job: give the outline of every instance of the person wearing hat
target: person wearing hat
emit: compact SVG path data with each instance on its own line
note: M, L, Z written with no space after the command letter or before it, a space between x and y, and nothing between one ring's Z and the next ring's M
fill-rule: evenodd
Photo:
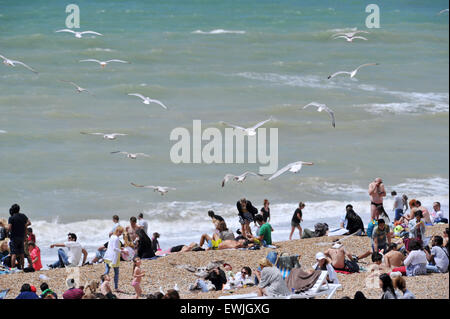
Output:
M335 284L339 284L338 278L336 273L333 267L328 260L323 252L318 252L315 257L317 262L317 263L313 266L314 270L323 270L328 272L327 278L327 282Z

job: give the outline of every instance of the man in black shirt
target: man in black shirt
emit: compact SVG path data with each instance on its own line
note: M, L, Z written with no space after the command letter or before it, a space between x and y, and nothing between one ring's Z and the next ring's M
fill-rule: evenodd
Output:
M258 214L258 210L252 205L252 203L244 198L241 199L241 200L236 203L238 211L239 221L241 225L241 230L242 236L246 237L248 235L252 235L250 225L251 221L252 222L256 223L254 219L254 216Z
M289 238L289 240L292 240L292 236L296 228L299 230L299 235L301 239L302 235L302 228L300 225L300 224L302 220L302 210L305 206L305 205L302 201L301 203L300 201L299 206L295 211L291 220L291 232Z
M24 269L24 244L26 232L27 227L32 224L31 223L25 214L20 213L20 205L15 204L10 207L10 217L8 221L8 230L10 233L10 239L11 261L11 267L14 268L16 264L16 259L18 260L20 269Z

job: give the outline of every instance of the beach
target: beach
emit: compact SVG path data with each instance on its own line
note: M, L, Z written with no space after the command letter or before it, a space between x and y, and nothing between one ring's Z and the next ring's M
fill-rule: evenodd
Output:
M230 294L226 291L214 291L206 293L189 291L189 285L194 283L196 278L192 273L184 269L179 269L173 265L189 264L195 267L207 266L208 262L222 260L230 264L233 268L233 272L237 272L244 266L249 266L254 272L257 268L259 259L266 256L272 249L264 248L260 250L228 250L176 253L153 260L143 260L142 269L146 274L141 284L144 294L157 293L160 287L165 291L173 288L177 283L181 299L215 299L221 296ZM50 279L45 280L51 289L57 293L60 299L67 289L65 285L66 269L56 269L29 273L20 273L5 275L0 275L0 289L11 289L7 296L7 299L15 298L19 293L21 285L25 283L36 286L39 292L39 287L42 282L39 277L42 273ZM343 236L327 236L316 238L275 242L279 253L299 254L301 267L309 271L315 262L314 257L316 253L329 248L334 240ZM423 276L405 277L407 288L419 299L449 299L449 273L444 274L431 274ZM361 291L370 299L379 299L382 293L380 288L367 288L365 284L367 273L362 272L354 274L338 274L338 278L343 288L337 292L333 298L340 298L344 296L353 297L356 291ZM135 291L131 285L132 277L132 262L121 262L119 287L124 293L116 294L120 298L128 299L133 297ZM370 241L368 237L358 237L352 236L343 240L346 250L358 255L370 249ZM81 282L84 283L93 280L98 280L104 271L104 264L79 267ZM427 236L441 235L448 225L436 225L427 228ZM234 289L232 294L241 294L257 291L256 287ZM369 263L370 257L361 261ZM360 266L368 266L364 262Z

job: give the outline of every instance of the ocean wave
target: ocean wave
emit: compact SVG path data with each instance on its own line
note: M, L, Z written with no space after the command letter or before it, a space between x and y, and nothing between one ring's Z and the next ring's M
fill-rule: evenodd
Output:
M198 30L191 32L194 34L245 34L246 32L247 31L235 30L228 30L220 29L216 29L211 31L206 31Z

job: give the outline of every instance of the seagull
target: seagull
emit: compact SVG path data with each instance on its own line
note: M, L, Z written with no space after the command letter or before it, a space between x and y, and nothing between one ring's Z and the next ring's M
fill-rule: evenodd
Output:
M147 188L154 189L155 193L157 191L161 193L162 196L170 190L176 190L176 188L160 186L151 186L138 185L134 183L132 183L130 184L136 187L143 188Z
M356 31L350 32L345 32L337 33L331 36L333 37L340 36L342 35L348 37L353 37L357 34L360 33L364 33L368 34L371 32L360 30Z
M167 109L167 108L161 101L149 98L150 97L146 97L138 93L130 93L127 95L132 96L136 96L142 99L144 101L141 101L145 104L155 103L159 105L165 109Z
M340 74L346 74L350 75L350 78L353 78L356 74L360 68L367 66L379 65L379 63L368 63L359 66L354 70L350 72L346 71L339 71L333 74L328 76L328 79L330 79Z
M6 134L7 132L8 131L2 130L0 130L0 134Z
M80 132L81 134L94 135L99 135L103 136L104 139L113 140L115 140L117 136L125 136L128 134L116 133L92 133Z
M134 159L135 159L139 156L146 157L150 157L150 156L144 153L131 153L120 151L113 151L115 152L111 152L111 154L115 154L119 153L121 154L125 154L127 158Z
M87 34L92 34L96 35L103 36L103 34L93 31L86 31L80 32L74 31L70 29L61 29L63 30L58 30L54 32L67 32L72 33L74 34L76 38L82 38L82 35Z
M227 183L229 180L233 180L241 183L245 180L248 175L259 176L261 176L262 178L263 175L256 173L248 171L247 171L242 174L237 176L232 174L226 174L222 182L222 187L224 187L226 182Z
M33 72L37 74L38 72L34 70L34 69L22 62L21 61L11 60L1 55L0 54L0 58L3 59L3 64L6 64L4 65L15 67L17 63L18 64L21 65Z
M335 127L335 121L334 112L324 104L319 103L315 102L311 102L303 107L303 109L305 109L310 106L314 106L317 107L317 111L320 112L325 111L330 114L332 121L332 126Z
M334 40L340 38L344 38L348 41L346 42L353 42L354 39L360 39L365 40L367 41L368 39L364 37L360 36L354 36L348 37L350 36L340 35L342 36L337 36L333 38Z
M446 12L449 12L449 9L443 9L445 10L441 10L439 13L439 15Z
M86 92L92 95L92 93L86 89L83 88L79 86L75 83L70 81L62 80L59 81L68 83L72 84L75 87L77 92L79 93Z
M95 62L99 63L102 68L104 68L108 63L113 62L123 63L127 63L129 64L131 62L115 59L114 59L106 61L100 61L96 59L84 59L86 60L81 60L78 62Z
M303 165L312 165L314 164L310 162L306 162L298 161L299 162L294 162L287 165L275 173L269 178L268 179L269 181L277 177L287 171L289 171L295 173L299 172L301 169Z
M256 134L256 129L259 127L272 120L272 118L269 119L261 122L260 122L252 127L248 128L245 128L227 123L222 121L221 123L228 126L244 131L244 133L248 135L249 136L255 136Z

